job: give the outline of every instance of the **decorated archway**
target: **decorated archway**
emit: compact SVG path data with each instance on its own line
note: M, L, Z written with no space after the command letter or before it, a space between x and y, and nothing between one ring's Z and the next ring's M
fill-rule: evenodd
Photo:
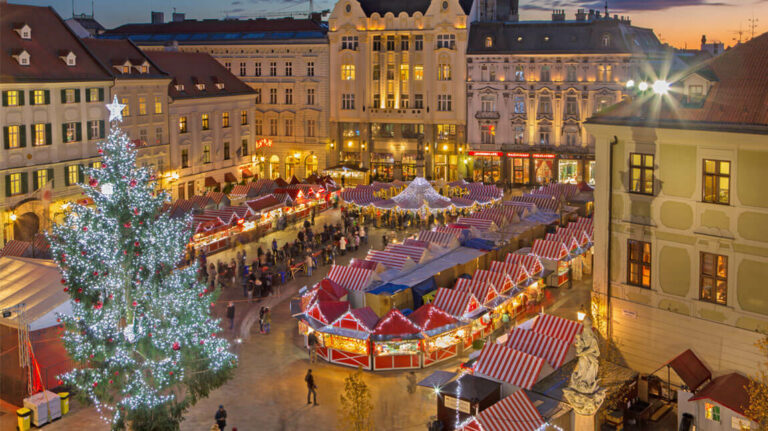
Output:
M308 155L305 160L305 177L308 177L313 174L317 174L318 170L318 159L316 155Z
M269 160L270 176L271 179L276 179L280 177L280 161L278 156L276 155L272 155Z

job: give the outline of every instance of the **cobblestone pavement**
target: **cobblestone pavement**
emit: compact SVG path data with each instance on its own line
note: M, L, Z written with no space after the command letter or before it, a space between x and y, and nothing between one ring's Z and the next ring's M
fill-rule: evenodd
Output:
M277 431L310 429L314 431L338 430L337 413L339 395L343 388L343 380L352 369L322 362L310 364L295 322L290 316L288 300L302 286L317 283L327 272L328 266L318 268L311 278L301 275L284 285L280 293L251 304L243 298L241 288L228 288L223 291L214 312L221 317L228 300L236 300L236 325L234 331L223 331L231 339L242 338L242 344L235 344L241 361L232 380L193 407L186 415L182 427L183 431L209 431L218 405L223 404L228 411L228 429ZM365 372L365 380L372 390L376 428L380 430L425 430L430 417L436 414L435 395L428 389L418 388L415 394L407 394L405 372ZM580 305L588 302L591 280L585 280L566 290L547 289L547 311L574 319ZM94 410L74 403L72 410L67 416L45 427L49 431L77 430L82 431L104 431L109 427L96 418ZM306 405L306 387L303 380L307 368L312 368L318 387L318 407ZM273 307L272 334L260 335L257 323L259 308L262 304ZM343 265L353 257L364 257L371 243L381 249L381 229L370 229L369 245L336 260ZM419 381L438 369L456 370L459 363L467 359L466 355L439 366L415 371ZM265 248L275 236L280 246L286 240L295 238L297 229L293 227L266 237L259 242ZM15 430L15 415L8 413L0 416L0 431ZM316 218L316 226L322 227L323 223L339 220L339 211L329 211ZM211 257L209 261L228 260L235 256L235 250L227 250ZM249 258L255 257L259 243L245 245ZM398 232L400 238L410 232Z

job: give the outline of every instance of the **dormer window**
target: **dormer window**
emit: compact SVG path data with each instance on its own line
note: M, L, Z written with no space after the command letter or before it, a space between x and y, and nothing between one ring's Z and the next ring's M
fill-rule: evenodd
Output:
M490 36L486 36L484 42L484 47L487 48L492 48L493 46L493 38Z
M205 89L205 84L203 83L198 83L195 85L197 90L202 91L206 90Z
M184 90L184 85L182 84L176 84L175 86L175 90L181 92L185 91Z
M13 55L13 58L16 59L19 64L23 66L29 66L30 64L30 54L25 50L23 50Z
M601 37L601 42L603 47L607 48L610 47L611 39L609 34L603 34Z
M148 62L145 61L143 64L135 66L139 74L145 74L149 73L149 66Z
M23 24L22 26L15 29L14 29L19 35L22 39L26 40L30 40L31 38L31 29L28 24Z
M113 66L121 73L124 74L129 74L131 70L132 66L131 61L127 61L122 64Z
M218 90L223 90L225 86L223 82L217 82L215 85Z
M76 66L76 55L71 51L69 51L65 53L66 54L60 56L60 59L65 62L66 65L71 67Z

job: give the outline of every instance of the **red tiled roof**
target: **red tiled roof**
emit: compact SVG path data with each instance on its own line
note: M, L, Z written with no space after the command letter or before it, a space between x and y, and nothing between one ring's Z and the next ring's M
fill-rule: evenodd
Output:
M712 86L701 107L686 106L682 101L680 89L674 84L668 96L660 97L650 92L648 96L642 96L633 101L625 101L596 115L589 121L594 123L623 124L627 123L654 126L666 126L688 128L733 128L738 125L736 130L745 131L743 126L768 126L768 36L768 32L743 44L737 46L685 72L682 77L697 74L711 81Z
M700 390L696 392L690 401L705 399L709 399L718 403L726 407L743 416L747 417L745 413L745 407L749 405L749 395L746 388L750 381L750 379L738 373L731 373L716 378L710 382Z
M169 95L175 99L212 97L245 94L255 94L254 90L231 73L222 65L207 53L197 53L162 51L146 51L145 54L161 69L173 77L173 82L169 87ZM204 84L204 89L198 89L195 84ZM182 91L175 89L178 84L183 85ZM218 88L216 83L224 83L223 88Z
M51 7L39 7L7 3L3 3L0 15L0 83L45 81L50 82L111 80L111 76L90 53L78 38ZM25 50L30 54L30 66L21 66L11 54ZM76 55L76 66L69 66L59 57L61 52L67 53L71 51ZM19 28L26 23L31 29L31 40L22 39L14 29Z
M169 77L166 73L161 70L152 62L148 58L141 50L128 40L121 39L116 40L85 38L83 42L102 65L109 70L114 77L137 79L137 78L150 79L156 79L159 77ZM122 73L122 69L115 68L114 66L118 65L122 66L126 61L130 61L132 66L138 66L147 61L149 68L148 73L140 73L135 67L131 67L129 73Z
M212 19L206 20L188 20L158 24L126 24L114 29L108 30L105 34L113 35L122 34L128 35L143 34L203 33L224 33L290 31L323 31L327 30L319 23L308 19L281 18L281 19L219 20Z

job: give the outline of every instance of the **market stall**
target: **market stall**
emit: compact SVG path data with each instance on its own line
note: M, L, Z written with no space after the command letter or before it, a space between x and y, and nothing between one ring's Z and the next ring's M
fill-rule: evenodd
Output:
M537 256L529 254L515 253L508 253L505 259L505 263L510 263L522 265L532 280L538 283L540 281L548 274L544 267L540 258Z
M377 262L361 259L356 258L352 258L348 266L355 268L359 268L364 269L371 270L377 273L382 272L386 270L385 266Z
M394 252L390 250L380 250L370 249L366 257L366 261L376 262L385 266L386 268L400 271L414 267L414 262L409 257L409 256Z
M463 323L450 316L450 315L431 304L425 304L414 311L408 317L422 332L422 338L423 366L425 367L457 356L459 346L462 342L464 334Z
M348 290L349 294L349 301L353 308L359 308L364 306L365 299L364 294L373 281L380 279L375 271L367 269L350 267L351 266L332 265L326 277Z
M371 366L370 343L369 339L378 321L378 317L369 306L345 311L329 325L322 329L324 345L327 351L327 360L332 363L370 370Z
M391 309L385 316L381 318L372 333L373 361L373 369L378 370L405 369L421 368L420 341L420 329L397 309Z
M471 326L469 332L465 334L464 341L464 348L470 347L475 339L479 339L484 329L482 321L476 323L476 320L481 319L487 310L483 307L478 299L473 294L452 289L438 288L433 303L433 305L449 314L453 317L464 322L468 322Z
M370 307L378 316L383 316L388 313L391 309L396 308L400 310L413 309L413 295L410 286L387 283L365 292L365 299L366 305Z
M518 390L482 411L478 414L469 418L457 427L456 431L537 431L545 425L545 421L540 413L523 390ZM514 424L509 423L514 420Z
M347 290L336 283L326 278L316 284L303 295L301 297L301 309L305 311L309 309L310 306L319 301L346 301L347 297Z
M564 364L569 357L569 351L571 344L563 340L545 334L541 332L517 327L512 329L507 338L504 346L541 358L555 370Z
M459 278L453 290L460 292L464 292L472 294L488 311L479 316L471 322L470 331L473 335L479 332L478 338L484 337L490 335L493 331L501 326L501 314L506 304L510 301L510 297L500 295L492 283L488 281L471 279Z
M426 249L427 248L406 245L402 244L388 244L385 249L386 251L409 257L416 265L421 264L430 259L431 257L429 253Z
M430 231L425 230L420 232L417 237L417 240L431 243L447 250L451 250L459 247L460 243L458 237L461 231L460 229L456 229L457 233L448 232Z
M481 218L475 217L466 217L462 216L457 219L456 224L463 225L472 227L480 231L488 231L493 232L498 231L499 228L496 224L492 219Z
M547 285L555 287L568 287L570 281L569 277L570 259L569 251L564 243L560 241L551 241L538 239L534 243L530 254L538 256L541 260L545 268L554 271L548 278Z
M346 301L318 301L311 305L304 313L303 318L299 318L299 333L306 337L313 331L318 339L317 355L325 360L329 360L328 351L325 345L324 335L321 329L326 326L329 325L345 312L349 310L349 303Z

